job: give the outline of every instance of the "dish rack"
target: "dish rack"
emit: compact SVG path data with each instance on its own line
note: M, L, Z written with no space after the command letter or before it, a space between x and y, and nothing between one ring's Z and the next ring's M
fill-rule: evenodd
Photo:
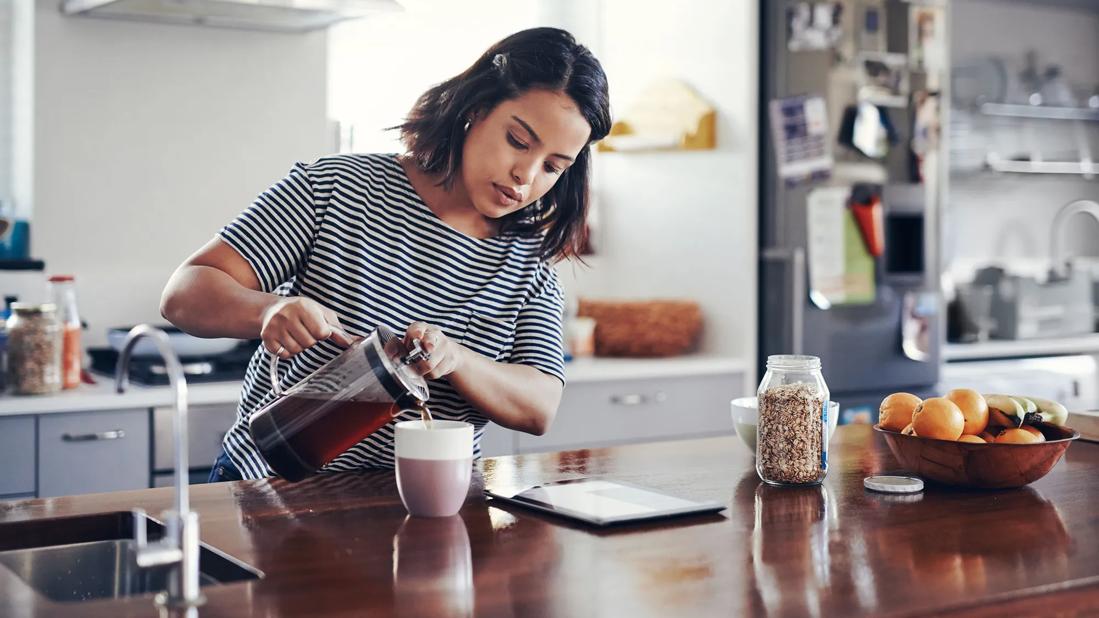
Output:
M978 109L981 114L986 116L1016 118L1027 120L1049 120L1075 123L1072 132L1076 142L1075 147L1078 156L1078 160L1049 160L1038 147L1033 147L1025 158L1003 156L994 150L987 151L984 163L989 170L1006 173L1079 175L1092 180L1099 172L1099 163L1093 159L1091 145L1088 139L1088 123L1099 123L1099 97L1093 96L1089 102L1096 105L1081 108L997 103L982 103ZM1023 128L1032 144L1037 140L1034 124L1026 123Z

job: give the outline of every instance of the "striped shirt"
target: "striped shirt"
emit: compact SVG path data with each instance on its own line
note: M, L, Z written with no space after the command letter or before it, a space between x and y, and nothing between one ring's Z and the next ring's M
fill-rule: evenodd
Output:
M454 341L495 361L530 365L564 382L561 325L563 295L552 266L538 256L542 237L504 234L481 240L458 231L439 219L417 194L395 155L389 154L331 155L308 165L296 164L285 178L261 194L250 207L220 231L218 236L252 265L264 292L311 298L336 312L349 335L366 336L380 323L402 334L412 322L421 321L438 327ZM261 345L252 357L245 375L237 418L222 442L227 454L246 479L273 475L248 433L248 418L274 399L267 371L268 355ZM330 462L324 470L339 471L394 466L392 422ZM480 440L488 419L470 406L446 380L428 380L431 412L440 419L468 421L475 426L474 457L480 457ZM280 364L280 386L288 389L341 352L337 346L325 340ZM404 412L405 419L418 418L418 413Z

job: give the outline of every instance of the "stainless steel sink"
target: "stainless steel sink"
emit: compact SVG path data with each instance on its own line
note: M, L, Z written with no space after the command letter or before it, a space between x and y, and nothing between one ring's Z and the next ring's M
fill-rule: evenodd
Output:
M136 544L133 538L135 515L129 512L114 512L87 516L34 520L0 525L0 563L45 597L57 602L70 602L151 594L165 590L171 566L138 568L135 557ZM200 544L199 555L200 586L206 586L253 580L264 576L261 572L204 544ZM149 540L153 542L164 535L163 525L145 517Z

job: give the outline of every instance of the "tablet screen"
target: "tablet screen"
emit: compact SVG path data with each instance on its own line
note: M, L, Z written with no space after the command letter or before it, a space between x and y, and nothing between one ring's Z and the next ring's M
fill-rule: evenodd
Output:
M513 499L538 505L553 511L569 511L587 516L597 520L603 520L685 510L701 506L697 503L637 487L596 479L581 479L537 486L516 494Z

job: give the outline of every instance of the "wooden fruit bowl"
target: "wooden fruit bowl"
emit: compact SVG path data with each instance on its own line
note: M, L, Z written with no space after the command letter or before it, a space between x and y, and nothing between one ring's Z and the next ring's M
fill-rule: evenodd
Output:
M1047 437L1045 442L1033 444L985 444L949 441L906 435L874 426L875 430L883 434L890 449L903 468L925 479L948 485L973 488L992 489L1021 487L1045 476L1059 460L1072 441L1081 435L1070 428L1042 423L1034 425Z

